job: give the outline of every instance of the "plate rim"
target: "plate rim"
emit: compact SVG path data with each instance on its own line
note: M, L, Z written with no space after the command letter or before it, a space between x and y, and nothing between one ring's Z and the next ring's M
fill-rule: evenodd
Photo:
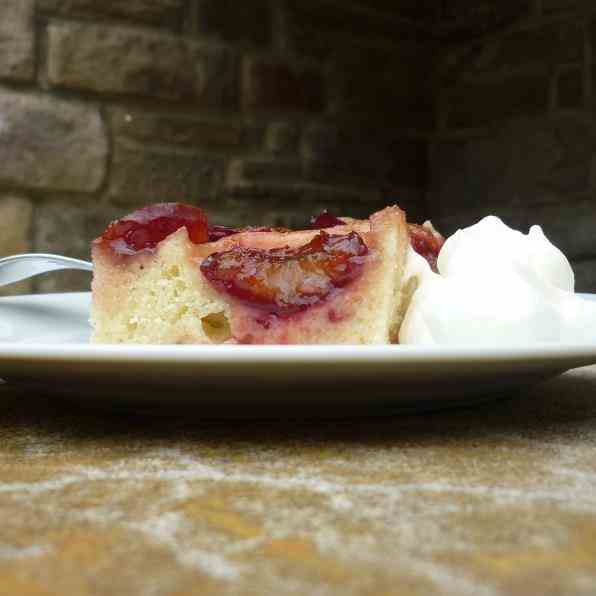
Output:
M201 363L260 364L285 363L308 364L333 362L344 363L398 363L409 364L419 362L442 364L458 361L470 362L537 362L547 360L562 363L590 359L596 364L596 343L550 343L542 342L524 346L456 345L442 346L394 345L177 345L102 344L76 343L36 343L0 342L0 361L27 360L31 362L69 362L78 361L82 363L127 361L133 363L168 362L184 364ZM42 301L49 298L55 300L61 297L90 299L91 292L64 292L0 297L0 303L24 300ZM596 301L596 293L581 293L577 295Z

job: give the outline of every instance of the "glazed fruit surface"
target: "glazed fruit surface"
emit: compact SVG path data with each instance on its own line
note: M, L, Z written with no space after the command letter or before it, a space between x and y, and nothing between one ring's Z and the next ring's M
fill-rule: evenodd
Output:
M145 207L109 225L99 240L99 244L112 249L118 255L133 255L142 252L152 252L158 243L174 232L183 227L187 230L189 238L195 245L209 241L209 234L207 218L203 211L196 207L179 203L161 203Z
M205 259L201 265L201 271L214 288L234 297L246 304L283 317L302 311L325 300L334 290L344 287L361 275L368 249L361 237L355 231L345 235L331 235L322 231L306 244L293 249L287 247L268 250L262 250L237 247L227 251L214 253Z

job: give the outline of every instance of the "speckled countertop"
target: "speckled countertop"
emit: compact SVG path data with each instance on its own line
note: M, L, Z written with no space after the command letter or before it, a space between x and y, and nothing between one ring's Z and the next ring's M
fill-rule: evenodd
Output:
M596 594L596 366L575 371L515 398L470 409L424 415L334 422L213 422L116 416L83 411L6 387L0 388L0 591L4 594L126 594L169 595L200 594L405 595Z

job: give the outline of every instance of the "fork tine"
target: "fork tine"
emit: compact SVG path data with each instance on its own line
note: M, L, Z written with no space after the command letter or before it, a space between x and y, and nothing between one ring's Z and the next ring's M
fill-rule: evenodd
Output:
M8 285L37 275L52 271L64 269L75 269L92 271L93 267L91 263L86 261L58 255L39 253L28 253L0 258L0 286Z

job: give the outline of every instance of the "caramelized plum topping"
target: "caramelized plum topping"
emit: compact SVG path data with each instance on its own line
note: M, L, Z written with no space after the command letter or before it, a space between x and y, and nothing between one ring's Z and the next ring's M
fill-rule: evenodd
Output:
M345 235L330 235L322 231L308 243L298 248L292 249L288 247L269 250L262 250L236 247L230 250L212 254L201 263L201 271L214 288L235 297L246 304L283 317L302 311L325 300L334 289L344 287L357 278L361 273L368 250L361 237L355 232Z
M318 215L311 217L309 224L311 229L320 229L334 227L342 225L345 225L345 222L331 214L326 210L325 210Z
M209 241L213 242L232 235L245 232L287 232L292 231L286 228L276 227L278 228L268 227L254 227L250 226L242 228L235 228L224 226L215 225L209 227Z
M433 271L437 273L437 261L439 253L446 239L434 229L431 224L417 225L419 224L408 224L410 236L410 242L413 249L419 254L426 259Z
M182 227L186 228L190 239L193 243L198 244L208 241L208 230L207 219L203 211L196 207L179 203L162 203L148 206L136 211L120 220L113 222L106 230L99 240L100 244L110 247L116 254L131 255L141 252L151 252L159 242Z
M422 225L414 224L408 224L411 245L415 251L427 260L433 271L437 272L437 261L439 253L445 241L444 237L435 230L430 223ZM344 225L346 223L326 210L310 219L310 229L318 229L329 228Z
M239 233L241 230L237 228L234 228L226 226L215 225L213 226L209 226L208 233L209 242L214 242L219 240L225 237Z

